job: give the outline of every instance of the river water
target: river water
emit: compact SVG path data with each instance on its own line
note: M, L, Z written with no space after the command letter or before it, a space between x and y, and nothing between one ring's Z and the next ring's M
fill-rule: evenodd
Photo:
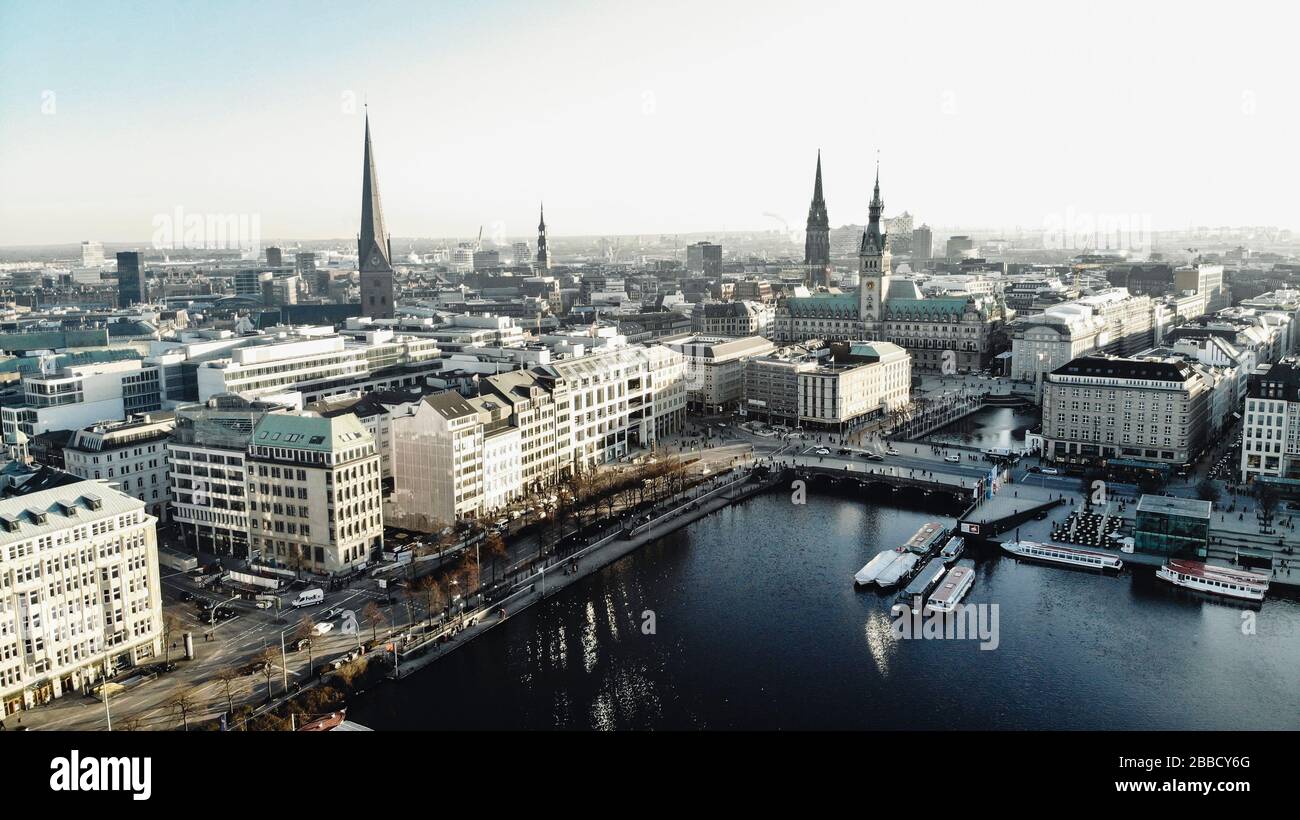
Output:
M1038 425L1039 418L1036 413L1017 409L986 407L945 427L927 438L932 441L952 443L982 448L1003 448L1019 450L1023 446L1026 431Z
M401 683L382 685L351 704L349 717L378 729L1300 729L1300 602L1272 598L1256 611L1167 586L1145 569L1112 575L1018 562L992 554L973 555L977 580L965 603L998 605L997 647L983 651L978 640L899 639L890 614L893 595L853 589L852 576L877 550L904 542L925 520L953 521L930 512L887 507L853 493L819 491L797 506L786 493L771 493L724 510L643 548L528 610Z

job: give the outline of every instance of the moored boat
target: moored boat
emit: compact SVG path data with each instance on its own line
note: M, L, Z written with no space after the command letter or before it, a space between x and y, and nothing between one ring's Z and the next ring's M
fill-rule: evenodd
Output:
M939 522L929 522L924 525L902 546L906 549L921 556L931 552L948 532Z
M1262 574L1183 559L1170 559L1156 572L1156 576L1177 586L1229 597L1255 601L1263 601L1269 585L1269 576Z
M970 567L958 565L950 568L937 587L930 594L925 606L925 610L945 613L952 612L971 588L974 580L974 570Z
M960 536L952 536L945 544L940 553L940 556L944 564L950 564L954 562L963 554L965 547L965 539Z
M920 559L916 554L909 552L903 552L900 557L883 570L876 578L875 582L879 587L887 589L896 585L913 570Z
M1001 547L1007 552L1021 558L1059 564L1097 569L1122 569L1123 561L1114 555L1099 551L1030 541L1004 542Z
M879 575L892 564L903 556L904 552L900 547L895 549L883 550L875 556L855 574L854 579L858 585L868 585L874 582Z
M919 597L923 599L933 587L943 576L947 569L943 560L932 560L918 571L900 596L909 601Z

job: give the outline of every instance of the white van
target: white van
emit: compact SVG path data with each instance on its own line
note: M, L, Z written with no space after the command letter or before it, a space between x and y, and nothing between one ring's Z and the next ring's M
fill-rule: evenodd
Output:
M293 603L293 608L299 608L317 605L323 603L324 595L323 590L317 588L306 590L300 593Z

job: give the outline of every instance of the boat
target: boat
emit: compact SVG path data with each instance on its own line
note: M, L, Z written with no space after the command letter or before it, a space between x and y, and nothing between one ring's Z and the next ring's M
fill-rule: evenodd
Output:
M884 590L896 585L913 570L920 559L915 553L905 552L898 558L879 573L875 579L875 583Z
M970 567L958 565L950 568L926 601L925 610L943 613L953 612L964 596L969 592L974 580L974 570Z
M920 555L928 554L948 532L939 522L929 522L924 525L903 545L905 549Z
M1177 586L1225 596L1255 601L1262 601L1269 586L1269 575L1181 559L1168 559L1165 564L1156 572L1156 576Z
M945 573L947 569L943 560L932 560L926 564L919 570L900 596L909 602L915 598L924 598Z
M1028 541L1004 542L1001 547L1009 553L1021 558L1059 564L1098 569L1122 569L1124 561L1113 555L1100 551Z
M965 539L960 536L952 536L945 544L940 553L943 564L951 564L957 560L963 553L965 548Z
M875 556L855 574L854 579L857 584L866 586L874 582L879 574L902 556L904 551L900 548L895 548L881 551Z

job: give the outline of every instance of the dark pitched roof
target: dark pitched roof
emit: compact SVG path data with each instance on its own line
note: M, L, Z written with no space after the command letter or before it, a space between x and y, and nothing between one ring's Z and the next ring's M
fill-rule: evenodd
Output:
M1077 358L1053 371L1053 375L1058 375L1132 379L1154 381L1166 381L1182 383L1192 376L1193 370L1186 361L1169 361L1096 357Z

